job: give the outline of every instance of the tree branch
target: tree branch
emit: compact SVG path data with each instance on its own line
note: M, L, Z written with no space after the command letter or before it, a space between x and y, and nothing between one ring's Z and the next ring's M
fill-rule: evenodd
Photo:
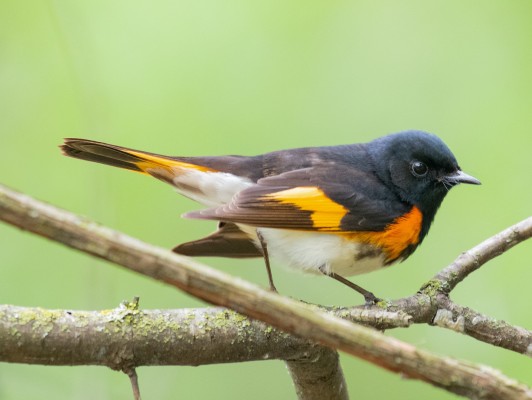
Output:
M475 271L488 261L499 255L532 236L532 216L522 221L489 238L473 248L463 253L451 264L436 275L433 279L438 280L445 284L445 289L448 294L451 291L463 280L471 273Z
M196 309L162 310L140 310L136 302L124 302L117 309L98 311L70 311L0 305L0 361L48 365L99 365L126 372L132 379L133 388L139 390L135 384L136 374L131 374L135 366L187 365L192 366L223 363L278 359L286 361L300 399L310 400L326 398L343 400L348 398L346 386L336 351L316 345L278 330L260 321L248 318L231 310L219 307Z
M433 322L435 325L450 329L488 343L532 357L532 332L520 327L511 325L504 321L492 318L479 313L469 308L458 305L453 302L445 295L438 295L438 304L439 308Z
M123 370L137 366L162 365L200 365L273 359L292 361L298 360L309 361L309 352L314 345L307 341L283 332L255 319L250 319L227 308L216 307L192 309L162 310L140 310L136 302L124 302L117 309L97 311L49 310L40 308L0 305L0 361L49 365L104 365L116 370ZM330 312L348 318L346 312L341 309ZM380 311L376 315L394 314Z
M478 399L532 398L531 389L504 376L498 372L469 363L435 355L365 327L348 322L303 304L267 291L202 265L189 259L149 245L45 204L0 186L0 219L43 236L48 237L93 255L116 263L135 271L168 283L209 302L229 307L237 311L276 326L283 330L362 358L395 372L399 372L409 377L422 380L455 393Z
M138 378L135 367L133 368L128 370L124 371L128 376L130 379L130 381L132 388L134 399L135 400L141 400L141 396L138 382Z
M289 371L295 386L296 392L299 399L312 400L334 399L345 400L349 398L346 384L342 370L339 361L339 356L337 352L325 347L319 346L315 346L313 350L306 359L301 358L291 361L286 362Z
M415 295L391 301L381 303L366 310L370 314L375 311L385 311L392 312L400 310L411 318L410 323L420 324L424 323L455 331L469 336L486 343L532 357L532 332L524 328L510 324L504 321L491 318L469 308L457 305L449 299L445 285L438 281L431 280ZM379 325L369 322L367 325L382 329ZM347 318L355 322L364 323L356 319ZM388 324L385 329L390 329L394 327ZM346 319L346 313L338 315Z
M53 310L5 305L0 306L0 361L49 365L99 365L122 371L138 366L201 365L275 359L282 360L306 360L315 346L304 340L278 330L260 321L251 319L226 308L217 307L194 309L162 310L140 310L135 303L124 302L117 309L98 311L77 311Z

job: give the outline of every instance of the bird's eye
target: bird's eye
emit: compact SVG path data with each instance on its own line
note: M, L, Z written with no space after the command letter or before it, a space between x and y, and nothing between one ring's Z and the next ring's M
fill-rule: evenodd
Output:
M410 167L412 174L416 177L424 177L428 172L428 168L426 164L420 161L412 161L410 165Z

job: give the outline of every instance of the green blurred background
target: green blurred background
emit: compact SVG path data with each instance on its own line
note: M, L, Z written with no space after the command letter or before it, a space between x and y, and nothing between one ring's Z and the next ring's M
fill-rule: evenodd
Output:
M473 1L336 1L332 2L215 0L195 1L28 1L0 0L0 182L164 248L205 235L213 229L213 223L179 219L181 213L199 207L158 181L124 171L61 157L57 146L65 136L83 137L170 155L256 154L283 148L360 142L412 127L437 133L452 149L464 170L483 181L482 187L459 186L447 197L423 246L405 264L357 278L356 282L388 299L409 295L462 251L531 214L532 133L532 1L495 2ZM116 307L122 300L140 296L143 308L197 307L204 304L171 288L0 223L0 303L68 309L99 309ZM147 367L139 369L142 394L147 399L195 398L200 399L288 399L296 397L283 362L265 362L199 367ZM52 367L0 364L0 399L128 399L132 396L126 376L98 367ZM532 329L530 286L532 279L532 246L524 243L478 271L453 292L453 300L492 316ZM419 326L387 333L428 350L492 366L532 386L532 365L530 359L439 328ZM449 399L454 396L415 381L409 381L346 355L343 364L352 398ZM277 287L285 294L323 304L359 304L362 298L331 280L299 275L274 265ZM262 261L206 259L207 264L262 285L267 285Z

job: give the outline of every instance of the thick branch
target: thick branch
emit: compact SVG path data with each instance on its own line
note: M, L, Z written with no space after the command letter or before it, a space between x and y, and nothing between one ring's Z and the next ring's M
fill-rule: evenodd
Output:
M139 310L134 303L124 303L114 310L92 311L78 311L52 310L4 305L0 307L0 361L49 365L104 365L116 370L124 370L137 366L187 365L192 366L222 363L252 361L271 359L288 360L308 359L313 346L308 342L273 328L257 320L250 319L231 310L217 307L197 309L159 310Z
M326 398L344 400L348 398L346 386L336 351L313 344L273 328L260 321L251 319L226 308L214 308L167 310L139 310L136 303L123 303L118 309L95 311L72 311L0 305L0 361L48 365L101 365L126 372L136 382L135 366L162 365L199 365L274 359L285 360L291 373L300 399L310 400ZM133 384L134 390L139 388Z
M114 369L123 370L135 366L158 365L198 365L271 359L294 360L309 360L309 342L278 330L260 321L248 318L229 309L217 307L194 309L162 310L139 310L134 303L125 303L116 309L99 311L52 310L4 305L0 305L0 361L50 365L105 365ZM503 334L490 336L488 341L497 341L503 347L517 347L524 353L530 350L531 337L530 332L490 318L450 302L447 297L440 295L441 308L435 313L433 324L468 334L479 325L494 327L482 332L485 336L502 329ZM382 310L338 309L327 311L350 321L367 321L366 315L373 313L378 316L395 315ZM362 311L362 319L357 311ZM380 325L380 321L371 323Z
M134 366L165 365L199 365L272 359L292 361L299 360L308 361L312 345L307 341L278 330L260 321L251 319L226 308L216 307L193 309L163 310L139 310L135 302L122 304L118 309L97 311L54 310L6 305L0 305L0 361L49 365L104 365L117 370L122 370ZM333 312L346 316L345 310ZM383 310L377 315L386 315Z
M124 266L132 270L163 281L214 304L222 305L290 332L367 360L392 371L399 372L409 377L423 380L455 393L475 398L490 399L513 398L532 398L530 389L496 372L472 364L434 355L365 327L353 324L295 301L261 289L255 286L164 250L143 243L114 231L80 219L74 215L41 203L21 194L0 187L0 218L12 224L86 252Z

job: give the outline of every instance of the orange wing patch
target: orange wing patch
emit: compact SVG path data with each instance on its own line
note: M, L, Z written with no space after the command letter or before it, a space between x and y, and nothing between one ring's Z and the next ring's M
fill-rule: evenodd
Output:
M262 198L275 200L280 203L295 206L302 210L311 212L311 217L314 228L321 231L336 231L340 230L341 219L349 212L346 208L327 197L323 191L317 187L298 187L266 195Z
M381 232L354 232L346 233L346 238L353 240L362 241L384 250L386 256L386 260L390 262L395 260L400 257L403 252L409 246L418 244L422 223L422 213L415 205L409 212L397 218Z
M168 158L130 150L123 150L127 153L142 159L134 164L145 173L156 172L157 174L170 179L174 177L179 169L191 169L203 172L217 172L217 171L207 167L188 163Z

